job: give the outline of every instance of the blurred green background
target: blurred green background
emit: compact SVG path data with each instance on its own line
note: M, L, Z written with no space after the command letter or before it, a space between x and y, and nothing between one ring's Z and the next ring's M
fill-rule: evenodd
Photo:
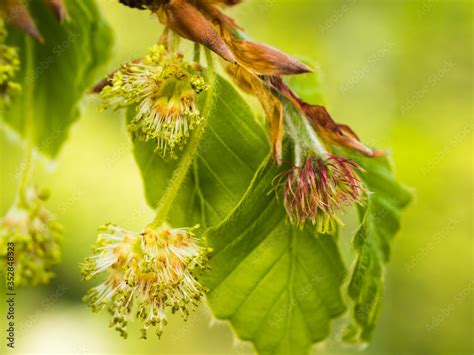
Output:
M317 61L329 108L336 120L351 125L366 143L391 150L399 179L416 190L416 199L402 218L403 228L396 239L386 277L386 295L380 322L370 347L352 348L337 343L340 322L334 322L333 338L316 346L314 352L320 354L430 354L470 354L474 353L473 314L473 147L472 143L473 117L473 5L472 1L422 0L248 0L231 12L253 38L273 45L293 55L309 57ZM52 285L18 291L17 301L17 353L133 353L246 354L252 352L250 345L233 340L232 332L225 323L214 321L204 305L183 324L179 317L173 318L161 341L153 337L146 341L138 341L138 329L132 327L129 340L124 341L108 326L108 314L93 315L80 299L90 284L81 283L78 265L88 253L98 226L110 221L137 231L152 218L153 212L145 204L140 176L132 157L120 113L98 112L98 101L88 97L84 102L83 118L74 128L58 160L54 163L42 160L36 170L37 180L54 192L48 206L64 224L66 232L63 247L63 262L57 269L57 276ZM108 70L129 59L141 56L160 36L161 25L146 13L126 8L113 1L98 0L116 35L115 52ZM22 148L9 133L1 132L1 189L0 214L4 215L14 198ZM350 222L342 237L348 266L352 260L349 239L356 226Z

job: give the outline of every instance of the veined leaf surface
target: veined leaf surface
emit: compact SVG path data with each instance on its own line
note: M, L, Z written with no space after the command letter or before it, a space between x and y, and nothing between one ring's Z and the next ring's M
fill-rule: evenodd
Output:
M38 43L22 32L10 27L7 41L10 45L18 48L21 62L21 71L16 79L22 86L22 90L13 100L2 116L2 120L6 122L23 137L29 136L33 143L42 153L51 158L56 157L63 143L67 139L70 127L79 117L79 100L100 75L97 70L109 57L112 39L111 31L102 18L96 5L93 0L70 0L66 2L70 18L60 25L43 1L34 1L28 2L30 10L45 40L44 44Z

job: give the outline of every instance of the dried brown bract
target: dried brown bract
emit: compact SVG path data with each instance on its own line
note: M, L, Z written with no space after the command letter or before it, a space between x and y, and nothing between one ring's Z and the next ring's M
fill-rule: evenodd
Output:
M44 39L39 30L26 5L23 0L3 0L0 4L0 17L2 17L4 21L17 27L31 36L39 42L44 42ZM67 18L67 9L63 0L43 0L46 5L51 9L57 19L61 22Z

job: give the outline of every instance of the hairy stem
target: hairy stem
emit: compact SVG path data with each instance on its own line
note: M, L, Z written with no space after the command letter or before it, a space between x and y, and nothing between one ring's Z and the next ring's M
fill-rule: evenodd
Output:
M26 198L26 193L28 186L31 172L33 156L33 149L32 145L29 140L26 145L25 150L23 161L21 168L22 168L20 181L19 188L19 197L20 201L24 206L27 203Z
M157 214L155 219L151 225L152 228L157 228L165 223L167 219L173 204L190 169L196 156L206 128L208 118L214 102L214 96L216 76L213 63L212 55L209 49L205 49L208 67L207 73L208 85L209 89L208 89L202 111L204 120L192 135L187 147L182 157L164 194L161 199L157 209Z
M306 118L300 114L288 100L281 96L280 97L284 104L286 113L285 116L285 124L289 135L292 139L295 145L295 166L300 166L303 160L304 156L310 153L316 154L317 156L326 157L327 152L319 137Z
M293 138L299 136L296 128L289 114L285 114L285 121L287 129L289 134L293 139L294 143L294 165L297 167L301 167L302 165L303 156L302 147L298 139Z

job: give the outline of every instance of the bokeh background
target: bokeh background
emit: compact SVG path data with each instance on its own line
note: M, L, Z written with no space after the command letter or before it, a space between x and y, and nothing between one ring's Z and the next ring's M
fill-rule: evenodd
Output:
M328 105L337 120L351 125L366 143L391 150L399 179L416 190L416 199L403 216L403 227L394 244L393 256L386 273L386 296L379 326L369 347L355 348L339 345L336 337L316 346L314 352L320 354L470 354L474 353L473 334L473 145L472 141L473 121L473 2L467 0L248 0L231 12L254 38L273 45L294 55L308 57L316 61L323 81ZM36 172L37 181L54 192L48 205L63 223L66 231L63 247L63 262L57 269L57 277L51 285L18 291L17 300L17 353L134 353L245 354L253 352L250 345L235 341L227 324L214 321L204 304L185 324L177 317L172 319L161 341L153 337L146 341L139 341L137 328L132 328L126 342L108 327L108 314L93 315L80 299L90 284L81 283L78 265L88 253L95 239L97 227L108 221L139 230L154 214L145 204L140 176L132 157L122 118L119 113L98 112L98 101L93 98L85 98L81 121L74 126L70 138L56 162L41 160ZM111 0L98 0L116 35L115 51L108 70L129 59L141 56L160 34L161 25L146 13L126 8ZM22 147L10 135L2 131L0 135L1 179L0 214L4 214L14 199L17 183L15 176L21 162ZM357 226L350 223L344 234L347 264L351 264L350 235ZM336 335L340 321L333 326Z

